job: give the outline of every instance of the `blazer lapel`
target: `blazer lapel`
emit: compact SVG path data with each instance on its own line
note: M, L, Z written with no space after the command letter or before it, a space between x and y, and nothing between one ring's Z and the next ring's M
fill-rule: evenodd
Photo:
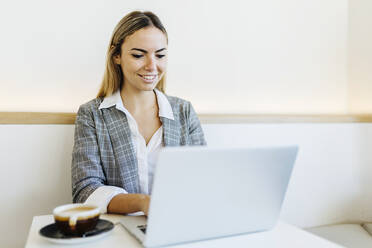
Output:
M179 146L180 144L180 128L177 122L174 120L169 119L164 117L160 117L163 127L163 136L164 146Z
M122 178L128 179L124 181L124 186L125 190L129 193L139 193L139 187L138 168L136 154L133 143L132 142L131 133L126 115L121 111L113 107L110 108L102 109L102 112L105 120L112 144L113 151L115 159L115 163L118 167L121 179Z

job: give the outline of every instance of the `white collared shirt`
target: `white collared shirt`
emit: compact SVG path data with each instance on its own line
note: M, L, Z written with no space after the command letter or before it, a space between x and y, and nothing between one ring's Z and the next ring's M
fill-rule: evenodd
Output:
M119 110L126 114L132 137L132 141L135 148L138 165L138 172L140 188L140 193L145 194L151 194L156 162L160 150L162 146L163 128L162 126L154 133L147 145L145 140L139 131L137 123L133 117L124 106L119 90L112 95L104 98L98 109L113 107L114 106ZM99 206L102 214L107 212L107 207L112 198L121 193L127 193L123 188L105 185L98 188L89 196L85 203ZM174 120L173 112L170 103L164 94L160 90L155 89L159 111L159 117L163 117Z

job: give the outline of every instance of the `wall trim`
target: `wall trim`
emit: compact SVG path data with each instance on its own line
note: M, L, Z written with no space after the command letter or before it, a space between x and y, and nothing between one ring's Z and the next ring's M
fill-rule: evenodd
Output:
M372 123L372 114L356 115L344 115L322 114L320 115L290 114L215 114L199 114L199 117L202 123L206 124L221 123ZM0 112L0 124L21 124L19 125L28 124L75 124L76 113L43 112Z
M74 124L76 116L76 113L65 113L45 112L0 112L0 124Z

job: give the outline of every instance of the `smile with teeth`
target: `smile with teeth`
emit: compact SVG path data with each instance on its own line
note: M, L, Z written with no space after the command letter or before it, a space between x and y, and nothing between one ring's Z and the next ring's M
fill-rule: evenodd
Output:
M156 74L148 75L143 75L137 74L145 80L143 81L150 82L151 82L155 80L157 76Z

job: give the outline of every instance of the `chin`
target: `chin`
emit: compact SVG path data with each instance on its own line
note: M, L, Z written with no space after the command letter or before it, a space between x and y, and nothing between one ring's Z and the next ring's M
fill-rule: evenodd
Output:
M141 89L145 91L150 91L154 90L155 87L156 89L156 85L157 87L158 82L150 84L142 84L142 85Z
M153 84L151 85L146 85L140 88L140 90L145 91L153 91L157 84Z

